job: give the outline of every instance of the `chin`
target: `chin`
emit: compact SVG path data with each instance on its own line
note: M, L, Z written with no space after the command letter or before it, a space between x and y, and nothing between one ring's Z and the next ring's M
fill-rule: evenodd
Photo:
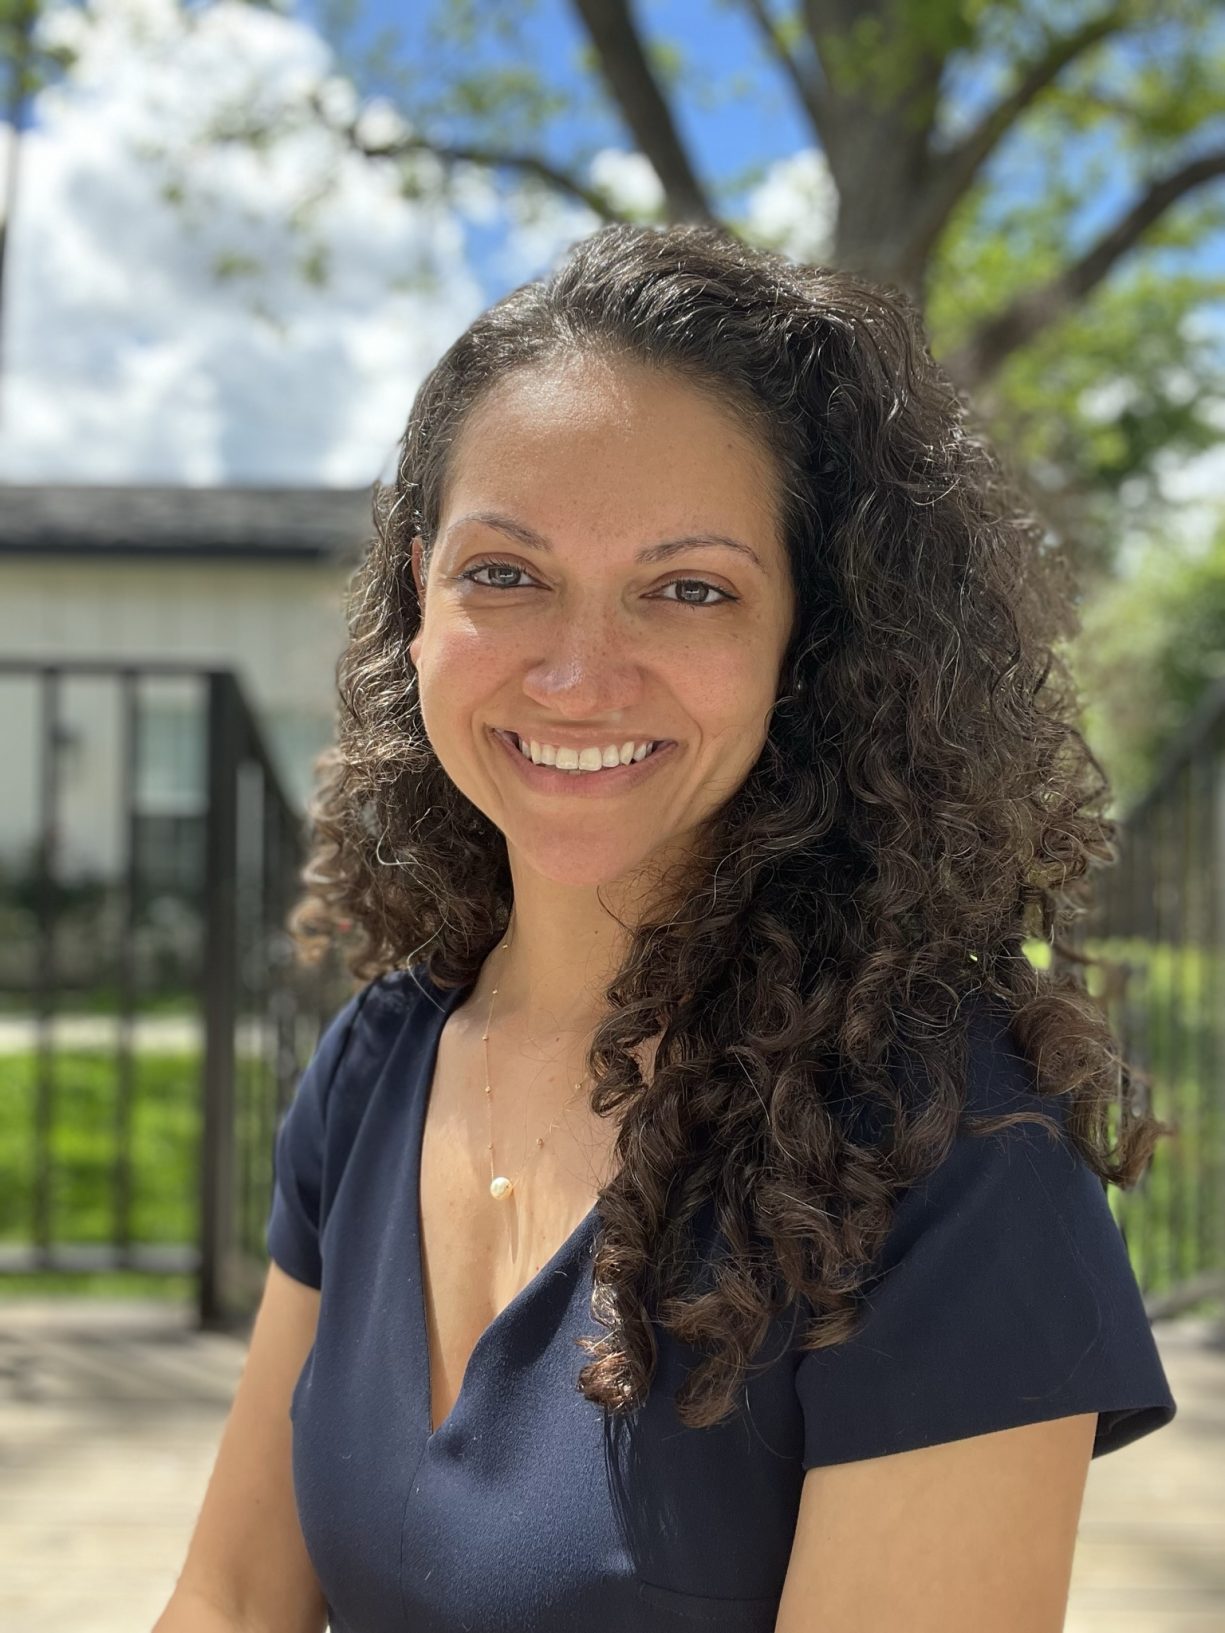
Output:
M604 845L589 836L576 835L573 840L561 841L554 832L523 842L508 837L508 850L516 865L522 865L538 877L563 887L592 889L629 879L648 862L658 847L654 845L643 848L629 846L623 840L611 837Z

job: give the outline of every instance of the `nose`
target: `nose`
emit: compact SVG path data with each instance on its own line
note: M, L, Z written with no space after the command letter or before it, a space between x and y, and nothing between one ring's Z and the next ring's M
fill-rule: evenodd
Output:
M524 678L524 691L544 712L559 719L598 719L636 708L643 692L643 670L628 641L609 629L608 622L591 620L591 628L571 626L558 632L558 642L529 666Z

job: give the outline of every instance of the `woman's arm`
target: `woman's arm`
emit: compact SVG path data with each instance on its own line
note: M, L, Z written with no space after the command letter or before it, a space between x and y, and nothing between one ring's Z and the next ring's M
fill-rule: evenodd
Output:
M182 1571L171 1598L151 1633L325 1633L327 1606L308 1556L299 1524L292 1482L290 1401L315 1336L320 1292L292 1278L271 1262L244 1367Z
M192 1592L177 1586L173 1595L151 1633L245 1633L245 1628L228 1613Z
M886 1456L812 1468L806 1473L776 1633L896 1633L982 1633L1060 1633L1064 1624L1079 1517L1096 1430L1096 1412L1045 1421Z

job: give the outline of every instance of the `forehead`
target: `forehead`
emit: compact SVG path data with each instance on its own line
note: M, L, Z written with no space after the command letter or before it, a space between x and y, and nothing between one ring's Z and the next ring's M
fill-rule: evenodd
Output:
M770 452L734 412L685 380L635 364L584 356L519 369L498 382L477 404L458 434L449 463L443 508L453 512L460 497L466 510L493 503L546 505L560 526L566 509L612 510L631 527L643 524L647 510L656 522L662 504L680 520L727 523L730 509L745 526L774 525L776 479Z

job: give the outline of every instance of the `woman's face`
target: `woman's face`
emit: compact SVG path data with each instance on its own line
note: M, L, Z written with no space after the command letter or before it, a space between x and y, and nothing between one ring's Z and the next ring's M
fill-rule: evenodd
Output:
M727 414L681 381L587 357L519 371L499 383L471 415L455 445L427 584L421 582L420 540L414 541L413 568L424 607L422 628L411 644L426 731L446 773L505 836L512 861L560 884L591 885L632 878L638 868L682 856L693 828L742 784L763 746L794 613L770 457ZM620 750L617 766L576 772L530 763L503 733L561 750ZM641 760L628 757L645 741L666 743ZM712 534L738 542L743 550L698 538Z

